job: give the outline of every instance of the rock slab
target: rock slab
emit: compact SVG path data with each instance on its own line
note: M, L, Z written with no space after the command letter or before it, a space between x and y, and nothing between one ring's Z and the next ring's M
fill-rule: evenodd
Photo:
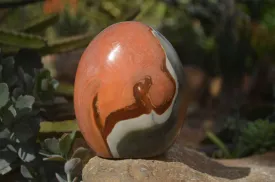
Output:
M269 153L264 155L241 159L227 160L214 160L194 150L183 147L176 143L166 154L152 159L143 159L111 160L103 159L99 157L92 157L83 170L83 182L140 182L190 182L244 182L275 182L275 153Z

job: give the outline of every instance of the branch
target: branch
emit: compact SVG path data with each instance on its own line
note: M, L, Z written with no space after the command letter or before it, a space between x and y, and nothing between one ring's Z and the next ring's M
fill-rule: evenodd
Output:
M44 1L45 0L17 0L15 1L10 2L8 1L4 2L0 2L0 9L10 8L14 8L19 6L23 6L27 5L31 3L36 3Z

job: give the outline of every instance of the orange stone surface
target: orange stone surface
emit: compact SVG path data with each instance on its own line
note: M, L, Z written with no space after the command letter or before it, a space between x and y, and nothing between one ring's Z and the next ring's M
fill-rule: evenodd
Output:
M79 63L75 81L74 100L75 112L79 127L88 145L100 156L106 158L132 158L149 157L160 154L170 147L181 129L187 106L184 97L185 85L182 65L179 60L176 53L170 43L159 33L148 26L139 22L123 22L115 24L107 28L100 33L93 39L84 52Z

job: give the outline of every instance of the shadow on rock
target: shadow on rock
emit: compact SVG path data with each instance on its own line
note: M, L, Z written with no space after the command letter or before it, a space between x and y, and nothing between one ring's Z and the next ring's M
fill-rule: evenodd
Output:
M154 160L158 160L168 162L179 162L183 163L196 170L203 173L206 173L212 176L217 177L224 178L232 180L236 179L243 178L249 175L251 170L247 167L231 167L223 165L200 153L194 150L189 149L181 146L177 143L175 143L166 153L160 156L154 158Z

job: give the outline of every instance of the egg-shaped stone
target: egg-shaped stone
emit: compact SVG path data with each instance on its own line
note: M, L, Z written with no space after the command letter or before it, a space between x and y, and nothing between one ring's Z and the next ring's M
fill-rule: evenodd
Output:
M183 67L174 49L165 37L151 27L139 22L133 21L128 21L115 24L108 27L98 34L90 43L84 52L81 58L78 66L75 80L74 99L74 104L76 117L80 130L89 146L95 151L98 156L106 158L143 158L152 157L163 153L172 145L180 131L183 123L188 103L186 95L187 88L183 71Z

